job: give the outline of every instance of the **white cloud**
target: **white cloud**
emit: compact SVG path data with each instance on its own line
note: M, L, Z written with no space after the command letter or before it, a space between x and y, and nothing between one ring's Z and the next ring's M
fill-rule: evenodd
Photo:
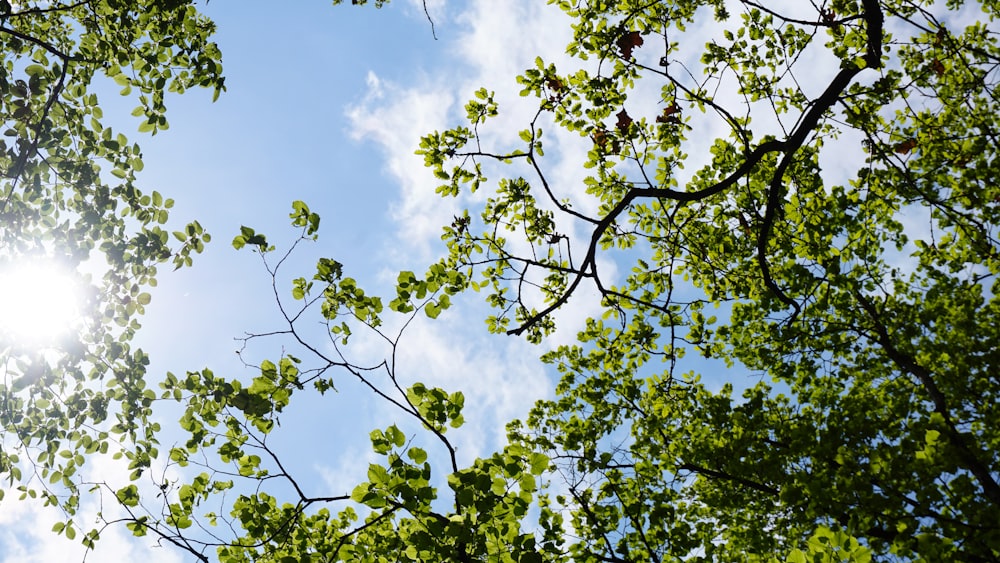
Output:
M356 331L348 347L348 360L357 365L377 365L384 359L395 367L395 375L404 390L418 381L429 387L439 387L450 393L460 391L465 395L464 427L447 433L458 448L462 463L469 464L478 456L487 455L505 443L505 424L511 420L525 416L533 402L551 395L552 383L545 367L537 360L543 350L520 339L487 334L483 320L488 314L487 307L476 301L477 295L459 296L457 303L434 320L429 319L420 311L406 329L395 352L383 339L369 332ZM343 393L352 393L353 401L363 401L367 406L369 422L380 429L395 423L417 438L432 455L439 447L424 430L418 428L414 419L386 401L372 396L370 391L359 385L349 390L345 382ZM372 460L352 450L322 471L328 483L337 485L339 490L357 481ZM398 400L402 400L382 369L366 373L373 383ZM395 335L405 319L392 316L382 328L384 334Z
M319 473L321 479L326 489L335 495L351 493L356 486L366 480L366 475L369 464L378 462L378 458L370 447L363 448L358 445L346 447L335 464L316 463L313 467L315 471Z
M466 302L461 308L448 311L435 321L422 320L414 325L403 339L397 359L401 378L409 383L418 381L450 391L462 391L465 396L464 426L456 431L450 431L459 447L459 454L464 463L470 463L475 457L489 454L505 442L505 425L509 421L526 415L529 407L537 400L549 396L552 386L545 369L538 361L539 349L515 338L504 338L488 335L481 329L484 312Z
M66 521L63 513L55 507L44 507L40 501L34 500L17 501L9 491L0 514L0 563L44 563L82 561L143 561L147 563L178 563L184 560L180 552L172 547L157 544L151 536L136 538L120 523L109 526L103 530L94 550L90 552L79 542L83 535L93 527L100 528L101 523L123 517L124 513L114 501L102 502L99 494L83 492L79 511L75 519L77 535L73 541L62 535L56 535L52 530L53 524ZM128 472L125 465L107 455L90 457L84 468L85 479L90 482L106 482L115 487L128 483Z
M383 80L370 72L367 81L368 93L360 103L349 108L347 114L351 124L350 135L357 140L375 141L385 156L386 171L400 186L400 198L389 206L400 240L407 241L423 255L429 255L429 241L438 238L440 227L456 209L454 203L441 200L434 192L436 182L423 165L423 158L413 153L418 148L420 136L444 127L449 108L453 105L453 94L432 79L426 79L424 85L404 88Z
M455 61L438 61L417 84L404 87L370 72L368 79L368 93L361 101L347 110L351 135L354 139L374 142L385 154L385 170L398 184L401 198L390 207L396 225L398 241L408 253L417 252L424 261L433 256L432 246L440 235L440 230L464 205L465 199L443 199L433 190L439 183L414 153L422 135L461 123L463 105L481 85L496 90L503 117L510 119L488 129L487 144L509 148L517 132L529 122L536 103L519 98L515 76L533 64L535 55L548 53L561 56L567 40L564 16L554 7L531 2L506 2L500 10L494 2L476 2L454 17L443 2L427 4L434 17L459 23L463 31L451 36L442 34L441 40L450 42Z
M400 86L390 78L369 73L367 95L347 111L353 139L373 142L385 156L385 172L397 182L400 198L389 207L396 227L392 273L411 264L418 269L441 253L439 229L464 207L474 206L486 196L465 194L459 198L441 198L434 190L438 182L414 153L421 135L463 123L463 104L479 86L495 91L501 115L481 128L483 146L502 151L521 145L516 132L528 125L537 110L537 99L520 97L515 77L534 64L537 55L556 64L562 73L572 68L564 48L571 38L570 20L555 6L529 1L506 1L502 7L493 2L482 1L463 4L436 2L427 4L434 20L458 23L438 36L449 43L456 60L454 64L437 63L415 85ZM469 336L484 334L482 319L489 313L472 314L463 306L463 318L450 330L439 321L417 331L411 329L403 350L420 350L420 365L436 365L442 370L424 370L442 379L442 387L464 389L469 403L479 409L500 409L490 416L495 427L487 433L502 436L502 424L546 393L551 385L544 377L530 376L538 384L525 385L512 379L517 373L544 372L526 368L536 364L540 349L490 336L470 345ZM553 189L562 194L583 193L584 162L589 140L554 127L546 127L546 175L554 180ZM599 312L595 291L585 283L571 304L556 314L561 330L549 345L570 343L585 319ZM534 179L531 170L497 166L488 168L488 176L495 181L501 172ZM504 375L483 370L483 366L509 364L511 356L526 364ZM573 239L574 248L582 249L589 236L585 226L575 225L566 234ZM495 351L498 342L508 348L524 346L499 357ZM478 376L474 379L460 376L457 365L463 365ZM614 263L604 261L601 270L614 277ZM582 201L577 208L595 211L595 202ZM423 9L421 0L412 0L411 7ZM473 362L470 355L480 356Z
M374 366L384 358L395 366L395 375L401 388L405 389L418 381L428 387L439 387L449 393L462 392L465 398L464 425L457 429L448 429L445 435L453 447L459 468L469 467L477 457L488 456L506 443L505 425L511 420L524 417L535 401L552 395L552 382L545 368L537 359L542 350L519 339L486 334L482 320L486 316L485 306L476 302L477 295L459 297L461 301L433 321L420 312L407 327L395 352L374 334L356 331L349 346L350 362ZM394 424L412 441L408 445L422 448L427 452L433 472L433 482L443 500L447 498L447 487L442 477L450 472L449 452L432 433L421 427L413 417L359 385L344 383L342 391L353 403L364 403L365 420L356 422L359 435ZM362 445L348 445L339 449L336 458L323 460L313 465L330 494L348 494L357 484L365 481L369 463L384 463L384 458L373 453L365 439ZM366 373L370 380L397 400L402 400L383 370ZM392 335L399 326L383 326L383 333ZM389 324L400 324L399 319L390 319Z

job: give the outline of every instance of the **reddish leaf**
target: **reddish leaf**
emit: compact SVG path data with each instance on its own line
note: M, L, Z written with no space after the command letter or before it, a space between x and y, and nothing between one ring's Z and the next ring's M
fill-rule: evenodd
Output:
M610 137L605 129L595 129L591 136L591 138L597 146L606 151L609 149L609 140L610 142L610 153L618 153L621 147L621 145L619 141Z
M627 59L631 59L633 50L644 43L640 33L637 31L632 31L621 36L617 41L617 45L623 58Z
M597 129L592 133L591 137L595 144L602 148L602 149L606 147L607 143L607 132L603 129Z
M894 150L896 153L903 154L907 154L912 150L917 147L917 143L916 139L909 139L895 145Z
M626 110L623 110L616 114L617 119L616 128L623 133L627 133L630 126L633 122L632 118L627 114Z
M945 73L945 67L941 61L935 58L931 63L931 68L939 77Z
M934 43L935 46L939 46L942 45L947 37L947 32L945 28L939 28L935 36Z
M560 92L563 88L563 83L556 77L550 77L546 79L546 86L554 92Z
M655 119L659 123L680 123L679 114L681 109L676 104L672 104L664 109L662 114Z

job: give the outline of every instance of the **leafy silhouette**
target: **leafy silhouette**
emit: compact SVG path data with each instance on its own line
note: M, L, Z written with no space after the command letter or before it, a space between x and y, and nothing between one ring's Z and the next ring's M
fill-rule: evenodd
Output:
M640 33L637 31L631 31L621 36L616 43L623 58L631 60L633 51L637 47L643 45L643 40Z
M616 126L623 134L628 132L629 128L633 122L632 118L628 115L626 110L623 110L616 114L617 119Z
M674 103L664 109L662 114L656 118L656 122L661 123L680 123L679 112L680 114L680 108Z

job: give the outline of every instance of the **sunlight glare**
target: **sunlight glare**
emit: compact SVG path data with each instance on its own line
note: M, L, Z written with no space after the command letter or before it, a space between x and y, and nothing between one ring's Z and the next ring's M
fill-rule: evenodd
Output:
M24 263L6 264L0 270L0 336L22 345L41 346L52 344L72 329L80 318L80 290L72 276L53 262L33 261Z

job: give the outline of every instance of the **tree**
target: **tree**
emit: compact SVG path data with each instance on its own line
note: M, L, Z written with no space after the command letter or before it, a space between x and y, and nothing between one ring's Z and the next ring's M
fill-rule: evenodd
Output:
M765 558L790 552L819 530L837 529L879 559L991 561L1000 559L996 355L997 194L995 185L996 73L995 4L969 2L902 2L867 0L781 8L754 2L558 2L576 21L570 52L594 64L564 73L540 60L519 79L526 94L539 99L538 115L523 133L524 147L481 149L479 133L499 110L485 90L468 106L470 125L425 138L421 151L444 183L441 194L484 188L483 163L498 161L523 167L501 172L483 211L445 229L451 255L443 264L459 270L498 309L492 329L539 339L554 328L551 315L586 283L598 288L606 313L580 333L580 344L546 356L564 375L556 401L540 403L526 423L512 426L515 445L548 454L567 489L560 500L578 537L561 545L576 559L614 561ZM592 139L586 187L565 186L545 168L539 126L546 121ZM762 381L734 397L733 384L715 393L692 373L678 373L685 351L722 359L760 374ZM711 132L711 161L688 175L681 171L700 135ZM597 258L611 254L629 272L622 280L602 277ZM845 178L822 172L832 153L855 162ZM702 46L689 29L714 15L719 31ZM542 511L542 525L558 528L560 511ZM643 106L642 89L658 89L659 104ZM581 249L568 234L585 230ZM836 64L809 67L819 56Z
M2 447L0 451L0 474L12 491L62 508L71 519L82 494L78 471L89 456L110 451L126 456L137 475L157 453L149 411L153 394L145 383L146 354L129 346L149 296L145 289L155 284L158 264L190 265L209 237L195 221L174 233L175 245L165 227L173 201L156 192L144 193L136 186L136 175L143 167L141 148L102 123L103 112L95 91L116 82L124 97L136 93L140 132L166 130L165 103L167 92L181 93L195 85L223 91L219 50L209 39L214 27L186 0L11 2L0 0L0 46L3 52L0 87L4 139L0 143L0 264L6 272L37 256L61 263L70 271L85 263L102 279L78 278L90 288L79 332L41 352L7 334L0 334ZM77 529L67 524L59 530L72 538ZM89 533L83 540L90 543L96 536Z
M998 304L992 280L998 269L996 160L996 4L860 0L780 7L750 1L612 2L556 2L575 19L573 53L581 67L562 71L542 60L518 79L539 107L517 146L489 148L483 133L500 110L487 89L467 105L469 124L426 136L419 148L446 198L470 189L488 191L485 205L455 218L443 231L449 255L422 275L402 271L392 298L369 295L330 257L291 284L292 303L279 297L280 330L251 337L282 336L303 352L257 363L253 381L221 378L208 370L166 377L162 397L181 402L187 442L169 451L174 464L201 472L177 483L158 482L151 495L137 483L113 490L134 533L156 535L204 561L456 561L997 561L1000 557L997 377ZM436 317L459 291L480 290L497 310L490 328L539 341L556 328L552 315L588 286L598 289L604 311L579 334L579 342L543 357L563 374L556 400L540 402L527 420L511 422L509 446L462 468L447 429L462 424L463 395L399 381L394 360L400 332L417 313ZM270 444L280 418L300 395L332 391L335 373L348 373L409 419L372 432L373 449L384 458L353 491L307 494ZM567 185L548 168L541 140L542 125L577 134L589 144L584 186ZM757 374L760 383L713 388L684 367L691 354L714 358ZM232 244L260 253L279 296L283 258L265 236L246 226ZM386 343L385 362L351 361L348 344L364 330ZM290 217L305 241L317 237L319 217L297 201ZM325 321L333 353L311 340L301 327L309 313ZM608 278L601 260L614 260L626 275ZM849 172L833 172L832 152ZM698 32L717 30L706 45Z

